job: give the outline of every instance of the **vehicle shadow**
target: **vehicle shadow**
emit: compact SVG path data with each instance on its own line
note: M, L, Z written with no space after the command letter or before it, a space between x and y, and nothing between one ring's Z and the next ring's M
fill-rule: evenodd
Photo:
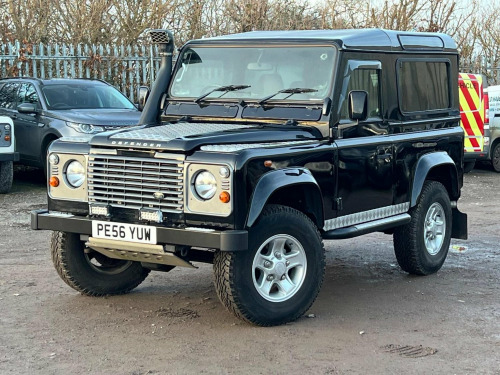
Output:
M44 174L42 169L20 165L14 165L14 175L12 188L12 192L22 192L41 189L46 189L46 182Z

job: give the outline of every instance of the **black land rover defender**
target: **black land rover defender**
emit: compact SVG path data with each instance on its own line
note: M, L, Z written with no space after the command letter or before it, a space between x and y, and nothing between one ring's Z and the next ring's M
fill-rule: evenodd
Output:
M137 127L103 133L87 138L62 138L51 145L48 161L48 210L32 212L32 229L52 229L51 251L56 270L66 283L83 294L98 296L126 293L139 285L151 270L168 271L177 266L193 267L194 262L214 263L215 288L222 303L237 316L260 326L278 325L298 318L311 306L321 288L325 267L323 240L349 238L376 231L393 235L396 258L403 271L425 276L439 270L446 258L451 238L467 238L467 217L456 209L463 180L463 132L459 125L457 54L455 43L448 35L375 30L253 32L192 41L183 46L172 71L173 38L169 31L151 30L153 41L159 43L163 62Z

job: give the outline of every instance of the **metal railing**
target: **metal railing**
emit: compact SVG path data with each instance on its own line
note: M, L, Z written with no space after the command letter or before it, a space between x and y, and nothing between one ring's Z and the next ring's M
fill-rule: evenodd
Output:
M132 102L136 101L137 86L146 85L151 86L160 64L160 59L157 52L157 46L151 45L135 45L131 46L117 45L112 46L108 45L56 44L29 44L16 41L11 43L0 43L0 78L19 76L26 76L44 79L55 78L91 78L104 80L112 84L129 98Z

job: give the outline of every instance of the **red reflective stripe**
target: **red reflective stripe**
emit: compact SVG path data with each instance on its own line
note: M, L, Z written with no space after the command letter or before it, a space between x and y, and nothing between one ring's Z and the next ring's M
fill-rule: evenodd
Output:
M484 130L483 121L480 114L478 110L474 105L474 102L470 94L469 90L465 89L462 92L471 112L475 119L478 129L481 133L482 134L484 134Z
M468 137L475 137L475 135L473 131L470 126L470 124L466 116L462 116L462 127L466 133ZM480 147L478 140L475 138L468 138L471 143L472 147L476 148Z

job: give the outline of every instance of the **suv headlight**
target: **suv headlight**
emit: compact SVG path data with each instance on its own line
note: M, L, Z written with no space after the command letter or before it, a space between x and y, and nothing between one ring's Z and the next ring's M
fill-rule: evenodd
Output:
M48 159L48 193L51 199L87 202L88 200L86 177L86 172L88 155L80 154L70 154L50 151Z
M208 200L212 198L215 194L217 190L217 182L215 177L210 171L203 170L196 174L194 181L194 189L198 196L204 200Z
M186 189L184 211L190 213L206 214L216 216L229 216L232 211L233 202L232 197L232 180L233 174L230 166L218 164L191 163L185 166L186 178Z
M104 131L103 127L90 124L77 123L71 122L66 122L67 125L73 129L80 133L91 134L92 134Z
M77 188L81 186L85 180L85 170L83 166L79 161L74 160L67 164L66 171L66 179L68 183L71 187Z

